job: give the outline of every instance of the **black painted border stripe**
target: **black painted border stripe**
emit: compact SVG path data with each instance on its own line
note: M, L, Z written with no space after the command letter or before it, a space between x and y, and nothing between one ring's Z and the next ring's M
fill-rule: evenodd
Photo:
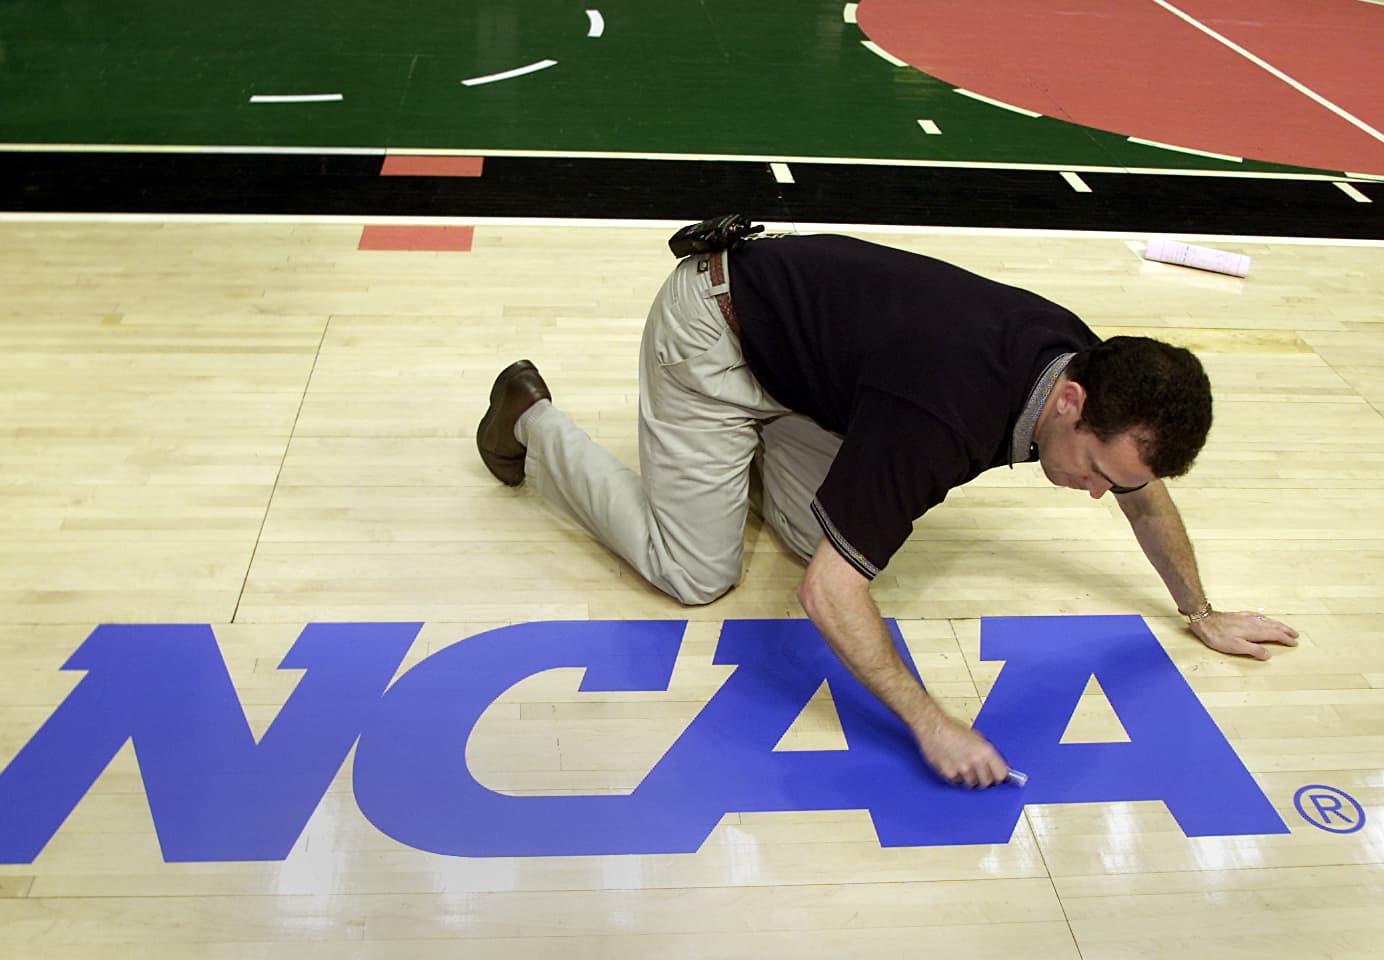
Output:
M1251 178L1149 173L1081 172L1092 193L1076 193L1058 171L900 166L841 163L793 163L794 184L778 184L765 161L630 159L487 156L482 178L380 177L381 155L0 152L0 211L19 213L271 215L320 215L354 217L406 217L696 220L719 212L740 211L762 221L1273 236L1384 240L1384 183L1355 181L1352 186L1375 202L1359 203L1326 179Z

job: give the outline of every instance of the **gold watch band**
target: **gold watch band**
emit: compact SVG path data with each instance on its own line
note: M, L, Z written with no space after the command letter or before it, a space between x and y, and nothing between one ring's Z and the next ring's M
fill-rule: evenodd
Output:
M1189 613L1184 613L1190 626L1209 617L1213 611L1211 603L1207 600L1195 612Z

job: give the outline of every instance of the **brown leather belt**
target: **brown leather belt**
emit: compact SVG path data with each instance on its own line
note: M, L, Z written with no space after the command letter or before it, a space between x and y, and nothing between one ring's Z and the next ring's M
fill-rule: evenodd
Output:
M737 316L729 292L714 296L714 299L729 329L739 337L741 332ZM729 255L727 251L719 251L712 254L710 260L710 278L713 286L718 286L725 282L724 258Z

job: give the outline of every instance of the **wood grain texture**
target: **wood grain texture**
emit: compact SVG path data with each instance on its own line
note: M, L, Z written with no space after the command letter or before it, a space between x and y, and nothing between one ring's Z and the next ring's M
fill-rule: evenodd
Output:
M864 811L728 815L696 855L465 860L414 852L376 831L353 803L348 760L285 862L168 865L160 855L135 755L127 745L34 864L0 868L0 956L52 958L589 957L943 956L1076 958L1373 956L1384 933L1384 626L1384 249L1227 243L1255 260L1243 282L1141 261L1120 239L873 235L1036 290L1077 310L1102 333L1149 332L1196 349L1218 394L1214 433L1194 472L1171 486L1193 535L1209 592L1220 607L1261 608L1298 626L1303 644L1262 664L1218 657L1187 634L1114 504L1048 486L1034 466L988 472L924 519L873 590L884 614L896 618L930 690L956 715L972 719L1003 665L978 659L981 616L1141 613L1291 829L1283 836L1187 839L1158 802L1029 807L1008 845L882 849ZM491 788L520 794L630 791L726 679L711 657L722 619L800 616L794 593L802 567L752 520L741 586L709 608L685 609L654 590L531 493L496 484L475 456L474 435L494 373L519 356L537 362L562 407L627 463L636 463L637 347L646 306L671 265L663 230L482 227L466 255L357 251L358 227L170 224L0 225L0 447L0 764L7 763L81 677L58 668L98 622L211 622L255 734L262 734L298 681L276 665L305 622L356 620L426 621L403 667L451 643L501 624L548 619L691 619L667 692L583 694L575 670L539 675L513 688L486 712L467 751L473 770ZM1337 837L1309 827L1291 809L1296 787L1321 782L1352 792L1371 818L1360 833ZM783 748L825 749L842 742L829 690L821 691ZM1120 738L1099 688L1088 689L1068 739Z

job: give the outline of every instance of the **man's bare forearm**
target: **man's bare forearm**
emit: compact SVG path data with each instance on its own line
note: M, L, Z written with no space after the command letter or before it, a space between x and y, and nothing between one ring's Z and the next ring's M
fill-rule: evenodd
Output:
M863 578L854 584L840 575L843 571L830 569L836 565L818 561L815 569L811 568L799 593L805 610L836 655L858 681L917 734L945 722L945 715L923 688L902 660Z
M928 763L946 780L972 787L986 787L1003 780L1009 767L984 737L948 716L927 693L902 660L869 592L869 583L823 539L810 562L798 595L803 607L835 654L862 685L906 724Z
M1130 523L1140 547L1163 581L1179 610L1185 613L1193 613L1203 608L1207 598L1201 583L1194 551L1179 512L1161 480L1155 480L1139 491L1118 496L1118 502Z
M1222 653L1268 659L1270 654L1265 644L1296 646L1298 632L1286 624L1258 613L1212 611L1201 583L1192 546L1179 512L1161 481L1154 481L1138 492L1119 495L1119 502L1143 551L1160 575L1181 612L1198 615L1188 626L1203 644Z

